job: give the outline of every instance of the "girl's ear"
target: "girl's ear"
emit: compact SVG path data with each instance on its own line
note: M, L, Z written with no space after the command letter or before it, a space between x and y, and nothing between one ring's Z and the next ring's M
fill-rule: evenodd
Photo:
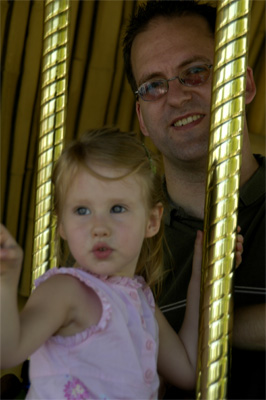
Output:
M66 240L66 237L63 225L62 223L58 223L58 232L60 236L62 239Z
M158 203L150 212L149 218L147 224L146 230L146 234L145 236L146 238L154 236L157 234L160 228L162 216L163 214L163 207L162 203Z
M253 100L256 94L256 87L253 75L253 70L249 67L247 67L246 84L246 88L245 103L248 104Z

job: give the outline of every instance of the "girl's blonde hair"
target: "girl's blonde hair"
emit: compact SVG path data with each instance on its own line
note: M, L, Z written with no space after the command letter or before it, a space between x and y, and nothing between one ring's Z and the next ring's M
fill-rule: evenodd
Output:
M88 131L79 139L71 143L65 147L55 166L53 173L52 181L54 185L54 212L60 222L62 206L67 191L72 180L79 168L85 168L93 175L100 179L107 180L115 180L136 174L141 177L144 185L147 202L145 206L151 209L159 203L164 204L164 196L162 185L161 163L159 157L152 154L137 137L136 133L130 132L122 132L117 128L111 127ZM136 274L144 277L149 286L153 288L161 283L163 267L163 240L164 230L162 222L159 231L154 237L144 239L136 270ZM125 168L128 172L124 175L117 178L110 178L99 175L88 166L95 162L117 168ZM59 263L62 263L62 257L59 253Z

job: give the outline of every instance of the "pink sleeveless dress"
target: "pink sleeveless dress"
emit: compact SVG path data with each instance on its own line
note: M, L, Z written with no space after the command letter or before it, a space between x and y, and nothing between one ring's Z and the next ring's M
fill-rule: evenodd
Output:
M82 332L70 337L53 336L30 357L30 379L31 385L26 399L54 399L58 400L109 399L156 399L159 385L157 370L158 340L158 327L154 315L154 299L151 291L142 277L129 278L125 277L113 277L97 276L76 268L52 268L36 281L36 286L40 285L43 281L56 274L68 274L73 276L95 291L102 303L102 313L99 323Z

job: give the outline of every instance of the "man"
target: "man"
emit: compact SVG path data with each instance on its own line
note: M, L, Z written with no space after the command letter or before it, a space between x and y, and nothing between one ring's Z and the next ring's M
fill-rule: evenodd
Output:
M210 115L212 67L214 56L214 34L216 9L208 5L198 4L194 1L165 1L150 1L140 7L129 23L124 40L124 57L127 76L136 97L136 109L142 134L150 137L154 144L162 154L165 172L165 188L169 204L165 217L167 241L171 251L174 264L173 268L166 279L160 301L160 307L175 330L179 330L184 316L186 293L190 277L193 247L197 229L203 229L206 172ZM253 156L250 145L247 125L245 120L243 141L238 222L245 240L242 264L235 273L234 290L234 320L232 366L228 397L242 399L265 398L265 161L263 156ZM251 68L248 67L246 81L246 105L253 100L256 90ZM184 398L192 394L185 394L174 388L170 388L166 394L166 398ZM166 268L170 266L170 261L166 259Z

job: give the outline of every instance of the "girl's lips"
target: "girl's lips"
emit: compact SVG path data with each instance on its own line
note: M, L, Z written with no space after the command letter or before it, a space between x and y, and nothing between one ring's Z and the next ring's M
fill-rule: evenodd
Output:
M92 251L95 257L99 259L104 259L110 256L113 251L107 244L103 243L102 243L94 246Z

